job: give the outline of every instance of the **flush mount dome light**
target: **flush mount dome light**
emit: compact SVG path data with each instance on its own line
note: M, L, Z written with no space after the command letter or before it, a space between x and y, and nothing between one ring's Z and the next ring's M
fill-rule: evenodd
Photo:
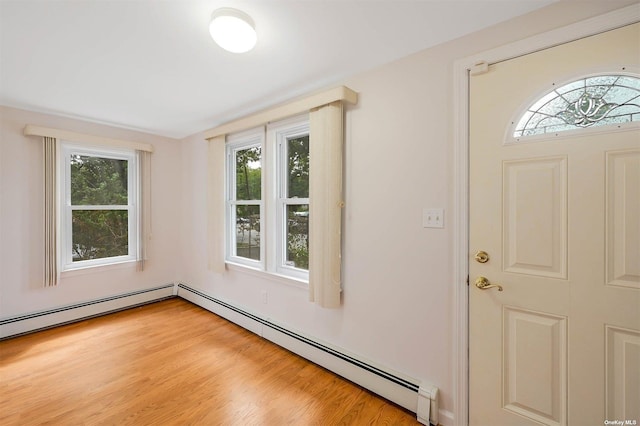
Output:
M243 12L232 8L220 8L213 12L209 29L211 35L213 39L219 46L228 51L235 53L243 53L249 51L255 46L257 39L254 23L250 16Z

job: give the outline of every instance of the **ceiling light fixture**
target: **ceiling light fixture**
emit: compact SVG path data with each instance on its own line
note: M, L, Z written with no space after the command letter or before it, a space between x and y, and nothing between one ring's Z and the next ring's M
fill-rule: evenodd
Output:
M257 39L257 35L254 27L254 23L249 15L239 10L231 8L220 8L213 12L209 29L211 35L213 39L219 46L228 51L235 53L244 53L249 51L255 46Z

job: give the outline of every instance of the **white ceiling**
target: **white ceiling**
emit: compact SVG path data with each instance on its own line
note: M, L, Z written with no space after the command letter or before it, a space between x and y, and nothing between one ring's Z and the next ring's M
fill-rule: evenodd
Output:
M349 76L547 5L554 0L406 0L195 0L0 0L0 104L72 117L179 138L210 128L229 120L316 89L325 88ZM256 24L259 42L253 51L240 55L225 52L214 43L207 32L210 14L219 7L235 7L251 15Z

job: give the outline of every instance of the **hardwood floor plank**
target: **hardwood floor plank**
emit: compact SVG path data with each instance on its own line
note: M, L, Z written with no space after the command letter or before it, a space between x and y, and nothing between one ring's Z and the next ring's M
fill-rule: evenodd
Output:
M184 300L176 298L0 342L0 425L166 425L181 424L204 425L348 425L375 424L416 425L415 415L256 335Z

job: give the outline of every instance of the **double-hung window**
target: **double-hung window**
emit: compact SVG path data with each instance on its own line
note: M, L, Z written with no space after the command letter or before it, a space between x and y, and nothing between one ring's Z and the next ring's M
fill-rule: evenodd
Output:
M209 171L208 204L209 270L222 275L230 265L238 265L307 283L310 301L328 309L341 306L342 232L342 214L345 207L342 180L344 137L344 103L357 104L357 93L344 86L318 93L219 126L204 133L208 143L208 157ZM251 188L259 188L261 193L251 192Z
M227 233L226 258L228 262L250 266L264 271L305 281L308 281L309 255L309 123L306 116L263 127L227 137L226 151L227 187L227 200L226 225Z
M269 129L270 136L275 139L275 143L277 155L276 166L277 179L276 210L277 225L276 230L276 269L279 273L305 279L308 277L309 261L309 130L308 121L293 125L286 125Z
M227 193L227 258L234 262L259 268L263 263L264 255L264 247L262 239L261 228L263 213L262 195L263 191L262 174L264 137L263 132L257 131L231 138L227 146L227 180L228 184Z
M59 160L60 192L60 223L59 232L61 271L136 260L138 245L138 156L135 150L125 149L98 149L63 143Z

